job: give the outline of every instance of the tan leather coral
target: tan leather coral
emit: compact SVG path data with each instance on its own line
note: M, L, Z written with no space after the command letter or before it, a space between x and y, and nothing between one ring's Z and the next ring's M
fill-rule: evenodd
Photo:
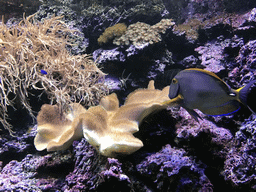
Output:
M37 149L40 150L47 148L48 151L55 149L56 150L62 149L60 145L64 145L63 149L66 149L78 135L80 136L81 129L83 129L83 134L87 141L99 151L103 156L113 157L119 154L130 154L140 149L143 145L142 141L132 135L139 130L139 125L146 116L155 111L166 108L162 103L168 100L169 87L164 88L162 91L155 89L153 81L150 81L147 89L139 89L131 93L127 98L123 106L119 107L119 101L116 94L114 93L101 99L99 106L90 107L87 111L77 104L72 108L73 116L69 114L65 114L62 118L54 106L47 105L42 107L38 117L38 133L35 139L35 144ZM73 118L69 118L70 115Z
M47 149L47 151L52 151L63 150L67 149L71 145L74 140L80 139L83 135L82 128L78 116L87 110L81 105L77 103L73 103L75 104L70 105L70 109L66 113L61 113L60 108L56 105L49 105L47 104L43 105L37 117L38 126L37 129L37 134L34 140L34 144L37 150L40 151Z
M142 141L132 135L138 131L138 124L131 119L130 119L128 115L130 111L126 111L119 107L119 102L115 93L114 93L104 98L101 102L99 106L89 108L89 110L84 114L83 121L83 130L84 136L90 144L97 148L102 155L110 157L114 157L118 154L130 154L140 149L143 145ZM115 118L118 113L125 114L124 117L119 118Z

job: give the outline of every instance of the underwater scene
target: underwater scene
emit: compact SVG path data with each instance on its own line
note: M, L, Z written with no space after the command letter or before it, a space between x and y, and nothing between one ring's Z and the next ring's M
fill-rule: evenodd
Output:
M256 0L73 0L0 0L0 188L0 192L101 192L105 191L118 192L211 192L218 191L251 192L256 190Z

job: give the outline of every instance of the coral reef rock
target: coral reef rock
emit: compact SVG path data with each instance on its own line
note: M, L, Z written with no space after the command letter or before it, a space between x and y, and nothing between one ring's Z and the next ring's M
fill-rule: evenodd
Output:
M233 186L237 187L242 186L249 191L256 190L256 185L255 181L256 175L255 169L256 165L256 156L255 152L256 146L256 132L255 123L256 125L255 115L248 119L241 125L240 130L236 132L234 140L233 145L228 152L227 157L225 161L224 169L223 173L225 177L225 180L230 181Z
M199 191L202 190L212 191L212 185L207 177L204 172L204 166L199 164L195 163L195 161L192 157L186 156L186 152L182 149L173 148L169 145L165 145L162 150L157 153L147 157L146 160L137 165L137 169L144 177L148 177L155 186L156 184L156 189L162 191L168 191L172 190L179 191L184 191L192 189Z

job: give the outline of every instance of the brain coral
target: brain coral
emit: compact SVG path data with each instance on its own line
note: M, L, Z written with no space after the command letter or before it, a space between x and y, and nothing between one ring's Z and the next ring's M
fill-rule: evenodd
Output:
M138 46L149 43L150 44L156 43L162 40L160 33L165 33L168 28L172 27L175 23L170 19L162 19L160 22L152 26L149 25L145 23L139 22L129 25L129 26L126 31L125 34L118 38L114 39L113 43L117 45L128 45L131 43L136 46Z
M118 37L119 37L124 34L127 28L127 26L123 23L119 23L107 28L106 29L103 33L98 39L98 44L101 45L106 43L113 39L113 38Z

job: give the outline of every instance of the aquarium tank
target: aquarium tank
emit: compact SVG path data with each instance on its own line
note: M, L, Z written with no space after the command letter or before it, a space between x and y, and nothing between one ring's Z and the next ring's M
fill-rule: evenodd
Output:
M256 93L256 0L250 0L113 0L0 0L0 187L0 191L59 192L98 191L130 192L237 191L256 191L256 185Z

